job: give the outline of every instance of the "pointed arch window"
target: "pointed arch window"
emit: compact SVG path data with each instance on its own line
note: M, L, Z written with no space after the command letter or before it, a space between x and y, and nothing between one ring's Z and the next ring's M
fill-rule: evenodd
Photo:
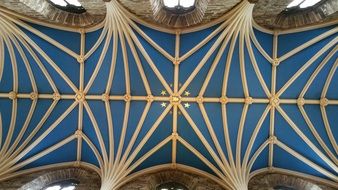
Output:
M76 186L80 183L79 181L70 179L70 180L61 181L56 183L51 184L44 188L43 190L76 190Z
M60 9L65 11L77 14L80 14L86 12L86 11L78 0L49 0L51 4Z
M311 7L312 6L313 6L322 1L323 0L293 0L287 7L287 9L300 8L302 9Z
M173 182L167 182L169 183L165 183L160 185L155 189L158 190L188 190L188 188L183 185L179 183Z
M180 14L192 11L195 8L196 0L163 0L163 4L166 9L170 11L175 13Z

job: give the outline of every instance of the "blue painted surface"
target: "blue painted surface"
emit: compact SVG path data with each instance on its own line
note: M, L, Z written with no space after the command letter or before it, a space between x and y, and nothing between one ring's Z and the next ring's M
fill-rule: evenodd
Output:
M278 55L279 57L283 55L302 44L307 42L315 37L327 32L337 26L334 25L332 26L326 27L308 31L299 32L288 34L281 35L279 36L278 51Z
M180 155L185 155L177 157L177 162L185 165L197 168L201 170L215 175L215 173L204 163L194 154L190 151L184 146L180 143L178 143L177 146L177 154ZM215 163L214 165L216 166Z
M274 166L290 170L298 172L307 173L326 179L328 178L324 176L324 175L315 170L311 167L307 165L303 162L289 154L285 151L282 149L278 147L276 147L274 153Z
M48 27L36 24L28 23L27 24L51 38L55 40L59 43L63 45L68 48L74 52L80 52L80 41L81 37L80 33L66 31L55 29L52 30Z
M315 45L307 48L302 51L302 53L299 53L282 62L278 68L277 73L277 89L280 89L303 65L307 62L320 50L330 41L335 37L332 36L319 42ZM331 50L331 48L315 60L297 79L284 93L281 97L286 98L297 98L297 96L301 91L304 86L311 75L320 63ZM337 54L330 59L336 60ZM325 77L319 80L326 80L327 74ZM321 75L317 77L324 77Z
M280 114L276 111L275 126L275 133L278 139L310 160L331 172L337 174L299 137ZM281 63L277 70L277 91L316 53L338 35L334 34L311 46ZM33 34L24 30L47 54L55 62L77 87L79 86L79 65L76 59ZM73 134L78 128L78 106L73 111L44 139L25 156L22 160L29 158ZM282 55L305 42L337 26L332 26L321 29L280 36L278 46L278 56ZM231 98L243 98L244 94L240 70L239 53L239 43L237 39L231 63L227 92L227 96ZM174 68L172 63L150 45L144 38L137 34L138 38L156 67L169 85L174 82ZM26 169L43 165L76 160L76 142L73 141L50 154L22 168ZM297 171L325 178L324 176L279 148L275 148L274 166ZM187 121L184 116L179 114L178 119L178 134L218 168L210 154ZM100 95L104 93L110 71L114 40L111 39L106 56L96 78L87 95ZM137 156L136 160L153 148L172 133L173 113L168 113ZM219 36L217 34L212 40L180 64L179 82L183 84L194 70ZM221 113L221 107L219 103L205 103L204 105L215 133L222 149L228 159ZM243 157L250 138L256 125L268 104L253 104L249 106L247 118L244 127L241 157ZM36 25L31 25L78 54L80 37L79 33L65 32ZM226 106L230 139L233 156L236 154L236 143L239 123L243 109L243 103L230 103ZM229 49L229 44L224 51L207 88L205 97L220 97L223 81L225 66ZM120 39L118 44L116 65L110 95L126 95L125 72ZM114 135L114 152L116 156L120 141L124 117L125 101L110 101ZM97 100L86 100L97 122L108 152L109 137L107 117L104 102ZM246 46L244 47L245 70L251 98L268 98L264 92L252 65ZM296 99L311 75L332 48L321 56L282 94L281 98L291 98ZM132 95L143 96L147 95L140 73L128 42L126 49L128 57ZM123 148L124 152L136 128L146 105L146 101L132 101ZM306 99L319 99L328 74L337 58L338 53L335 53L316 78L305 95ZM282 105L283 109L303 133L323 152L302 116L296 104ZM159 32L144 26L137 25L153 40L174 57L175 43L175 35ZM165 108L161 107L161 102L152 102L152 104L132 150L136 148L151 128ZM319 105L305 105L304 107L314 126L329 148L333 152L333 147L328 138L322 118ZM180 143L178 143L177 162L191 166L213 174L210 168ZM181 36L181 56L187 52L215 30L219 26L215 26L210 28ZM215 145L204 121L198 104L190 102L190 108L186 108L187 112L201 131L215 153L218 155ZM136 168L136 171L160 164L171 163L172 142L170 142ZM140 50L136 48L139 57L150 86L153 95L158 97L164 88ZM192 97L197 96L218 51L217 47L215 52L211 56L198 74L187 88ZM73 100L60 100L53 111L44 124L32 140L36 140L40 136L61 116L73 102ZM23 139L27 138L52 104L52 100L39 99L31 121L23 135ZM52 89L35 60L25 50L37 83L39 93L53 94ZM61 94L75 94L69 86L42 56L34 50L52 78ZM0 84L0 93L6 93L12 91L13 82L11 61L6 46L5 51L5 59L4 74ZM251 41L256 61L268 89L271 87L271 64L262 56ZM23 61L16 50L16 57L18 62L19 82L19 93L29 93L33 90ZM31 103L31 99L18 99L18 115L13 137L17 137L26 119ZM0 98L0 111L3 122L3 132L4 136L8 134L11 118L12 102L8 99ZM103 48L104 39L102 44L98 48L85 62L85 85L87 84L96 66ZM93 124L85 109L83 119L83 133L88 136L98 150L102 152ZM269 113L262 125L256 140L250 153L250 158L260 145L268 139L270 118ZM328 105L326 109L334 138L338 138L337 118L338 106ZM258 40L267 54L272 55L272 35L266 34L254 29ZM97 160L89 146L83 140L82 161L98 166ZM338 76L336 71L328 90L327 99L338 99ZM252 171L267 167L268 150L266 147L254 164ZM94 45L102 30L86 34L86 53ZM20 144L25 141L21 139Z
M265 148L262 152L257 158L252 167L251 171L254 171L259 169L268 167L268 155L269 153L268 148Z
M76 161L76 151L73 151L76 149L77 145L77 141L75 140L73 140L60 148L48 154L33 162L29 164L23 168L21 169L26 169L35 168L40 166L44 166L53 164L69 162L73 162Z

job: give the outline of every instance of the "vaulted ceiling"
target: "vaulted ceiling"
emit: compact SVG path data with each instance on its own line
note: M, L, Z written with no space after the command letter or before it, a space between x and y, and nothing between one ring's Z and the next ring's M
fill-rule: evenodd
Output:
M292 0L249 0L249 2L254 3L253 18L260 26L271 29L276 29L280 30L306 26L326 22L331 22L336 20L338 15L338 2L335 0L321 0L321 2L310 8L306 9L299 9L296 11L284 11ZM22 16L21 19L33 18L43 22L72 27L89 27L101 23L105 17L106 13L106 9L104 1L111 1L109 0L78 0L86 10L86 12L82 14L74 14L58 9L50 4L50 0L2 0L0 3L0 9L2 6L6 10L10 10ZM122 6L135 16L151 24L163 27L173 27L158 23L154 17L153 8L151 4L152 0L117 0ZM207 0L206 9L201 22L194 23L196 25L205 25L220 18L241 2L241 0ZM174 17L172 14L170 17Z
M196 27L176 30L155 26L133 16L117 1L105 2L106 12L104 23L90 28L76 28L47 25L33 20L23 21L5 9L0 9L0 181L23 174L48 168L71 166L79 166L91 168L101 176L102 184L101 189L117 189L132 179L145 173L169 168L187 171L208 177L227 189L246 189L250 178L263 172L274 171L307 177L338 189L338 149L337 145L338 83L338 27L336 21L310 27L279 31L264 29L252 21L254 5L244 0L215 21Z

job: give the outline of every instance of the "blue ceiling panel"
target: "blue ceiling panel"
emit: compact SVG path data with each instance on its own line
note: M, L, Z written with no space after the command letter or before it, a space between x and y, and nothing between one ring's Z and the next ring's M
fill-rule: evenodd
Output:
M319 49L314 50L314 52L310 53L305 53L308 55L312 55L306 58L301 54L297 56L293 56L286 61L281 63L279 67L280 70L277 71L277 75L279 82L277 82L277 89L278 89L282 88L289 79L295 75L297 71L303 67L308 60L310 60ZM331 47L329 50L328 50L316 59L298 78L289 86L281 97L286 98L297 98L300 93L303 89L298 87L304 87L307 82L312 74L323 60L328 54L332 49ZM321 80L326 80L327 74L326 76L320 75L316 77L322 77L318 79ZM331 66L333 57L330 61L326 63ZM304 63L305 64L300 64L300 63ZM325 44L327 43L326 41Z
M147 134L152 128L156 122L159 118L165 108L161 106L161 103L156 102L152 103L152 104L146 117L143 125L136 140L134 145L132 149L133 152L135 149L139 144L145 137ZM160 123L158 127L166 130L161 133L161 131L159 131L160 136L154 138L161 138L163 139L168 136L166 131L172 124L171 120L169 119L172 117L169 112Z
M336 105L330 105L325 108L328 119L328 122L331 127L330 128L332 132L332 134L335 140L336 139L338 138L338 128L336 127L337 125L338 118L336 117L338 112L338 106ZM336 156L338 156L338 153L336 153ZM336 141L337 143L337 140Z
M307 115L307 117L309 117L313 126L315 126L315 130L319 135L327 147L333 152L334 152L333 146L329 139L325 126L321 111L320 106L316 105L305 105L304 108ZM328 106L325 108L329 111L327 113L330 123L334 124L334 119L337 117L332 117L333 115L337 113L337 106ZM334 132L335 128L334 128L330 129ZM338 132L335 133L333 132L333 136L334 135ZM315 142L317 141L312 141Z
M336 67L335 70L336 69L333 75L330 83L329 84L326 96L329 99L337 99L338 97L338 91L337 87L338 83L338 76L337 65L336 63ZM338 51L335 55L337 61L338 57ZM334 69L334 67L333 65L330 69ZM331 60L334 61L334 60L335 59Z
M160 143L172 134L171 128L169 127L171 123L172 118L169 114L161 123L150 137L149 139L140 150L136 157L135 158L132 164L133 164L138 160L141 158L150 151L152 150ZM147 159L147 161L142 163L139 168L140 169L144 169L145 168L162 164L170 163L172 159L171 155L172 151L172 144L170 141L160 148L158 152L157 152ZM135 144L139 146L139 143Z
M23 169L29 169L48 165L61 163L72 162L76 161L76 151L72 151L77 148L77 142L78 141L74 140L70 142L57 149L35 161L29 164L22 168Z
M80 33L73 32L56 29L52 30L48 27L36 24L30 23L25 23L27 24L45 35L46 35L52 39L63 45L71 50L75 52L80 52L80 40L81 36Z
M82 143L81 158L82 161L88 163L90 163L97 167L100 167L99 163L96 156L95 155L93 151L90 147L87 142L83 141ZM98 148L97 146L96 148Z
M114 41L108 43L108 48L111 51L107 51L105 57L104 55L103 60L101 64L101 67L97 67L100 65L98 65L104 46L102 43L95 52L85 61L84 70L84 81L87 86L89 82L93 76L94 71L98 69L98 73L95 78L92 79L93 83L91 87L88 91L88 94L96 94L96 95L105 93L108 77L109 79L110 66L112 62L112 49Z
M218 38L220 34L217 34L216 36L209 41L203 46L195 52L190 56L184 60L180 63L179 81L183 84L188 78L190 75L200 63L205 56L206 54L214 44ZM206 66L208 64L210 65L213 61L217 51L215 51L208 59L206 63L205 62ZM179 48L183 48L184 47L184 43L182 42L181 41L182 47ZM195 40L191 40L191 42L195 42ZM219 49L220 46L217 46L219 47L215 49ZM184 39L186 39L182 37L182 41Z
M258 42L260 42L260 44L264 50L268 55L272 55L273 41L273 35L266 33L263 32L258 30L258 29L253 28L254 35L256 36ZM252 44L253 46L255 45L253 44ZM257 55L256 53L255 55Z
M255 171L262 168L266 168L268 167L268 163L269 153L268 148L265 148L259 155L253 164L252 169L251 167L251 172L254 171Z
M310 174L314 176L320 177L324 179L328 179L327 177L298 159L282 149L276 146L274 149L274 161L273 165L276 167L284 169L290 170L307 174Z
M290 51L295 48L303 44L320 35L323 34L336 27L337 26L333 25L331 26L325 27L313 30L313 29L308 31L298 32L287 34L280 35L278 41L278 55L279 57L282 56Z
M255 104L257 105L253 105L249 106L248 111L246 116L246 120L243 129L243 133L241 147L241 156L243 160L243 158L248 147L249 142L252 137L254 131L257 126L258 123L265 110L267 105L263 104ZM263 122L261 127L256 138L255 143L253 146L253 150L256 150L260 144L262 144L267 140L269 136L269 132L268 128L269 124L269 119L268 114L264 121Z
M140 24L137 24L138 27L151 39L155 42L162 48L171 55L174 56L175 52L175 43L176 35L157 31L158 30L152 29L150 28Z
M167 82L168 84L173 83L173 63L161 53L157 50L140 35L140 34L136 33L137 39L141 42L142 46L146 51L146 53L150 58L153 63ZM135 46L139 53L140 57L143 57L142 62L142 63L145 68L150 67L150 63L147 61L145 53L143 56L140 46L139 48L136 43ZM169 39L171 38L169 36L168 38L163 40L157 41L155 41L155 43L159 43L159 42L163 43ZM162 33L157 32L152 36L157 36L162 34ZM165 47L169 46L169 48L172 43L167 43ZM164 36L160 36L164 38L168 35L168 34L164 34ZM171 54L172 57L176 56L173 54Z
M276 126L276 136L278 136L279 140L295 151L299 153L303 156L315 163L316 163L323 167L327 170L329 171L333 171L321 157L317 154L316 154L315 150L312 150L311 146L306 143L288 124L284 124L280 119L278 113L277 115L277 119L276 120L278 124ZM288 114L293 121L294 121L298 128L312 143L315 146L323 152L323 151L320 147L320 146L315 139L315 138L304 123L305 122L297 111L296 109L299 109L295 106L285 106L285 109Z
M251 40L251 45L254 55L254 57L257 63L257 65L264 80L268 88L271 86L272 67L272 65L260 52L253 43ZM270 55L272 54L267 54Z
M11 60L14 58L10 58L9 52L8 50L8 46L4 44L5 45L4 50L4 64L2 68L3 69L2 74L2 78L0 78L0 86L1 92L5 92L7 93L13 90L13 81L14 83L13 74L13 65Z
M254 69L253 63L252 62L249 56L248 50L247 46L244 46L244 65L246 76L247 83L249 92L251 97L264 98L268 97L267 96L264 91L262 85L269 85L264 82L265 83L261 84L257 75ZM262 72L264 73L262 74L266 76L267 73ZM266 87L269 88L269 86ZM257 64L258 65L259 61Z
M179 155L181 156L178 156L177 161L182 164L196 168L202 169L201 170L215 175L215 171L214 173L213 170L194 154L190 151L183 145L180 143L178 143L177 146L177 155Z
M152 155L144 161L137 167L133 170L133 172L137 172L141 170L149 168L155 166L163 164L166 164L171 162L171 157L172 147L171 142L169 142L166 144Z
M92 49L103 31L103 27L85 34L85 57L83 68L77 59L80 55L81 35L79 31L69 32L29 23L27 29L18 26L22 33L6 30L0 33L0 52L4 59L0 66L0 162L3 155L13 155L14 166L32 158L31 162L24 164L22 169L12 171L11 175L24 170L57 163L80 161L97 169L104 180L114 180L116 174L110 166L121 159L129 159L125 168L134 167L126 175L161 165L168 166L173 163L189 166L196 172L204 171L223 181L226 174L227 163L235 163L236 167L230 167L231 172L241 175L236 168L241 167L246 154L253 163L250 174L254 171L269 167L269 155L273 154L273 167L300 172L327 179L331 175L337 175L337 166L333 158L338 156L335 142L338 137L337 117L338 113L337 36L336 32L291 56L282 61L276 68L276 78L272 67L273 36L251 27L251 18L249 14L242 14L231 18L243 20L235 27L241 27L238 34L234 33L237 28L231 28L225 36L220 35L224 29L189 56L182 57L215 31L222 23L189 33L184 30L165 33L141 24L133 23L170 56L163 55L154 44L148 42L138 31L127 26L114 28L116 22L127 23L122 20L125 13L116 6L114 14L108 14L103 26L107 29L96 49ZM337 30L337 25L289 34L279 34L278 43L278 58L312 39L330 30ZM298 99L303 89L321 63L331 51L332 55L313 79L302 99ZM35 159L36 155L69 137L74 139L44 156ZM71 51L71 55L49 42L47 38L34 35L33 30L38 30ZM174 62L176 48L176 35L180 38L178 71L176 76ZM333 45L317 57L307 69L301 69L312 57L330 43ZM206 79L219 52L221 57L207 84ZM266 53L260 52L253 42L253 36L249 36L251 30ZM261 118L261 125L251 147L247 146ZM29 68L25 63L25 56L20 55L20 48L15 47L14 39L18 40L29 63ZM267 143L275 143L272 153L268 144L255 159L254 153ZM322 168L327 174L317 172L316 167L305 164L304 158ZM225 97L222 96L224 78L228 78ZM291 84L286 83L300 70L300 74ZM230 37L223 51L219 51L226 37ZM318 133L327 148L323 147L314 133ZM151 152L159 143L166 139L166 144ZM250 56L251 50L257 63L257 68ZM234 47L231 60L228 60L232 44ZM218 38L221 44L211 51ZM145 155L146 159L138 164L133 165ZM0 163L0 181L4 176ZM32 93L37 86L38 98ZM198 96L205 83L205 92ZM225 76L226 67L229 67L229 75ZM0 26L7 18L2 18L1 13ZM246 79L248 94L246 93L244 77ZM327 94L322 92L327 83ZM300 156L292 155L291 151L297 152ZM202 67L197 67L205 57ZM171 156L176 150L176 160ZM30 72L36 81L30 80ZM18 85L18 89L14 88L14 80ZM276 94L272 89L276 83ZM284 150L283 144L291 149ZM113 72L110 79L109 74L113 67ZM116 1L111 1L107 6L112 5ZM35 48L34 42L42 49ZM230 160L229 152L235 160ZM228 135L225 134L225 126L228 130ZM226 146L229 140L231 149ZM316 148L309 146L310 141ZM229 25L235 22L229 19ZM104 163L100 167L99 159ZM153 64L147 60L148 55ZM102 65L98 65L101 57ZM25 47L26 42L30 48Z
M232 58L231 63L230 72L228 80L229 81L227 87L227 94L225 94L229 97L244 97L243 87L240 69L239 50L239 40L237 40L236 43Z
M181 39L180 56L182 56L201 42L207 37L213 33L220 25L216 25L202 30L200 31L183 34L182 35ZM220 34L216 35L216 36L212 38L215 39ZM215 40L211 40L213 41Z
M195 132L193 128L189 125L188 121L182 116L178 118L179 124L178 128L178 132L183 139L193 147L201 154L218 169L220 170L218 166L215 161L206 147L202 142L202 141ZM178 163L187 164L187 162L189 166L193 166L201 169L210 173L213 173L195 154L185 147L182 143L178 143L177 146L177 159ZM214 147L212 142L208 141L209 145L212 147ZM217 151L213 148L212 149L217 155Z

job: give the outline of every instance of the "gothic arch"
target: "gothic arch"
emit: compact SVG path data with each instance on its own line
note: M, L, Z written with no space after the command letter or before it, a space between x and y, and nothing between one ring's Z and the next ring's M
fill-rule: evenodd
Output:
M0 183L0 189L7 189L28 190L26 189L33 190L40 190L49 185L67 180L75 180L79 182L77 189L82 190L98 190L100 187L100 176L94 171L87 169L75 167L66 168L50 169L40 171L27 174L24 174Z

